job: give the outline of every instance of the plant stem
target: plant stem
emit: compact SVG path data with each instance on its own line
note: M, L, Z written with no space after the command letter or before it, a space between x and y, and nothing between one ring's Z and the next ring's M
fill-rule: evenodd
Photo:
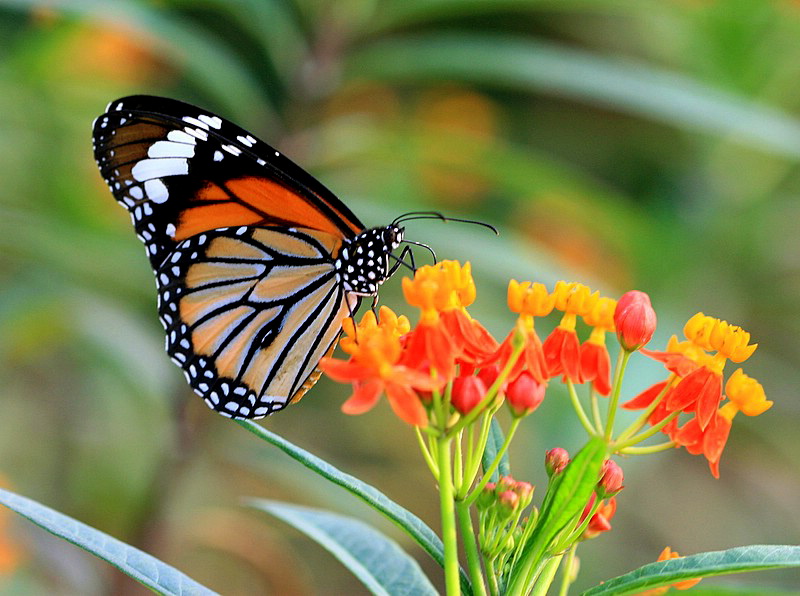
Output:
M497 453L494 460L490 466L485 472L480 481L465 500L466 505L472 505L479 496L491 477L497 469L503 457L508 449L516 431L522 419L521 417L515 417L512 422L503 444Z
M605 432L605 437L607 442L611 440L615 418L621 390L621 386L623 375L629 359L632 352L621 349L617 361L614 378L612 395L608 407L608 414Z
M570 548L567 554L567 557L563 564L562 571L562 579L559 592L559 596L567 596L569 587L572 582L572 568L578 543L576 541Z
M456 510L460 527L463 545L466 556L469 571L472 581L473 593L477 596L486 596L486 591L484 577L483 577L477 543L470 513L470 507L463 501L456 501Z
M590 436L595 436L597 432L585 412L578 397L574 384L569 380L566 382L569 396L574 409L582 425Z
M546 562L538 576L531 592L531 596L543 596L548 592L563 557L563 553L562 555L553 556Z
M457 536L455 519L451 453L451 439L442 437L438 445L439 483L442 537L444 548L444 566L446 595L451 596L460 594L460 588L458 554Z

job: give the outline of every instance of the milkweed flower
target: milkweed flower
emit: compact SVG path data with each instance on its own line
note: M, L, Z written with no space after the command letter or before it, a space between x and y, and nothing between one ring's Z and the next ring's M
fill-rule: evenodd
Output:
M564 313L560 323L547 338L544 342L543 349L550 377L562 375L567 379L575 383L582 383L581 367L580 344L576 331L577 316L585 316L593 309L599 298L599 292L592 292L587 286L574 282L569 283L562 281L558 281L553 292L555 299L555 308Z
M541 383L528 371L524 370L512 381L508 385L505 395L506 401L514 416L518 417L527 415L533 412L542 402L544 398L546 389L546 385Z
M468 314L466 308L474 301L476 292L469 262L463 265L455 261L442 261L434 265L423 266L416 271L413 279L404 278L402 284L405 298L410 305L418 307L421 311L420 321L409 339L404 363L413 368L418 368L427 362L431 369L448 380L454 377L457 360L472 363L485 359L497 346L496 342L485 328Z
M538 383L545 384L550 377L543 349L543 344L535 329L535 317L543 317L550 314L555 304L555 295L550 294L542 283L520 282L512 279L509 283L507 293L508 306L511 311L518 314L517 324L508 335L488 362L498 362L502 366L509 360L514 351L514 335L520 333L524 340L523 351L515 363L509 375L509 379L516 379L523 370L527 370Z
M684 447L692 454L706 456L713 477L719 477L719 462L730 432L733 418L740 411L752 416L765 412L773 404L766 399L762 385L739 369L732 374L725 386L726 395L723 394L723 374L726 361L743 362L755 351L757 344L750 344L750 334L738 327L699 312L686 323L684 330L687 341L680 341L673 335L665 352L642 350L645 354L661 362L672 373L669 379L653 385L622 406L629 409L649 408L656 399L660 400L647 419L652 426L670 416L674 418L661 429L678 447ZM682 424L678 423L677 413L694 415ZM727 397L727 403L720 405Z
M343 329L346 335L341 342L342 349L351 356L347 362L328 357L322 359L319 366L321 370L334 380L353 383L353 395L341 406L344 412L350 414L361 414L374 407L384 392L392 408L401 419L416 426L427 426L427 413L417 391L433 391L441 388L442 382L431 377L428 373L408 367L400 362L403 352L401 337L407 333L410 327L408 319L403 316L399 317L386 306L380 308L380 321L371 310L365 314L360 323L356 326L351 318L345 319Z
M587 314L583 316L584 322L593 328L588 340L581 344L580 359L581 375L584 382L590 382L595 391L601 395L608 396L611 391L610 376L611 361L605 342L606 333L615 331L614 316L617 301L607 297L601 297Z

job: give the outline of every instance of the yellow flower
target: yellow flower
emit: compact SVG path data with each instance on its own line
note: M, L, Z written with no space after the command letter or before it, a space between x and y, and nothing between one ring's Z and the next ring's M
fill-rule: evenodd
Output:
M740 411L749 416L755 416L764 412L772 406L773 402L766 399L764 390L762 386L758 381L746 375L741 368L735 371L728 380L725 387L725 393L728 398L736 407Z
M704 350L714 351L736 363L740 363L748 359L757 348L757 344L749 344L750 334L739 327L699 312L688 321L684 328L684 333L687 338Z

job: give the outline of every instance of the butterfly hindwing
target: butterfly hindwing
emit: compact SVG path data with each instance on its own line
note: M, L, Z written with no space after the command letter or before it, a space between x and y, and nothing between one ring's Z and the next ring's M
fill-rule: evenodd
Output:
M355 296L348 298L337 278L329 254L339 240L328 234L306 229L256 228L238 227L210 231L180 242L157 273L159 293L159 314L167 335L166 348L171 357L183 369L192 388L215 410L232 417L261 417L283 408L306 389L305 384L314 374L318 361L331 349L339 334L342 319L356 308L358 300Z
M232 123L197 107L176 100L147 96L132 96L113 101L94 123L94 151L101 173L115 197L131 214L137 234L144 243L155 269L179 242L202 232L228 226L302 226L350 238L363 231L363 224L333 193L289 159L264 142Z

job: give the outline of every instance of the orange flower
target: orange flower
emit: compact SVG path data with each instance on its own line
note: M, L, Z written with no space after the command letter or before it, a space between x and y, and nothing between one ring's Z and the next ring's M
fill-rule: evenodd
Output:
M610 521L614 516L616 509L616 498L613 497L601 503L591 518L580 540L586 540L594 538L601 533L611 530L611 526ZM593 507L597 498L595 493L593 492L585 508L581 518L582 523Z
M553 293L555 300L555 308L565 313L558 327L548 337L542 346L550 377L562 375L571 381L577 383L582 383L580 345L575 329L577 316L587 316L595 306L599 298L599 292L592 293L588 287L582 284L558 281Z
M714 412L709 422L705 427L701 427L697 416L690 420L671 435L672 440L679 446L685 446L688 452L694 455L703 454L708 461L711 472L715 478L719 478L719 462L730 432L732 419L736 412L735 407L729 403Z
M412 368L418 369L427 365L439 375L450 381L454 377L456 360L474 363L484 359L497 348L497 343L485 329L467 313L466 309L475 299L475 287L469 263L462 265L455 261L443 261L433 265L420 267L415 273L414 279L403 278L403 289L406 302L421 309L421 317L418 325L408 339L404 363Z
M366 313L357 327L351 319L346 319L343 325L346 336L341 342L342 348L352 356L347 362L327 357L320 362L320 369L334 380L353 383L354 392L341 408L344 412L350 414L359 414L371 410L384 392L395 414L405 421L416 426L427 426L427 414L417 391L431 391L439 389L443 383L435 381L429 374L407 367L399 362L403 353L401 336L408 331L408 320L404 317L398 317L387 307L380 307L380 323L371 310Z
M552 311L555 301L555 296L550 294L543 284L510 280L507 294L508 306L511 311L519 314L516 328L511 331L494 354L484 364L499 363L502 369L514 352L514 339L516 334L520 333L525 342L522 353L514 365L508 377L511 381L518 377L523 370L527 370L539 384L545 384L550 377L547 367L541 340L535 330L534 317L546 316Z
M749 416L755 416L764 412L772 406L773 402L766 399L765 393L760 383L747 375L740 368L735 371L728 380L725 387L725 392L726 396L735 406L740 411Z
M606 333L615 330L614 317L616 302L610 298L601 296L590 312L583 317L585 323L594 328L588 340L581 345L580 365L583 382L591 382L595 391L601 395L606 396L611 392L610 377L610 357L605 342Z

